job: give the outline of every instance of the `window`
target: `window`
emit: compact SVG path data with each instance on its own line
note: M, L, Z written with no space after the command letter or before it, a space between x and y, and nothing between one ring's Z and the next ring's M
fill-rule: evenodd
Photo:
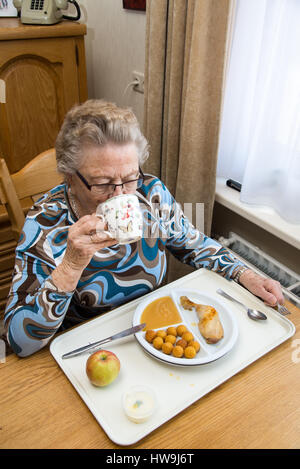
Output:
M300 36L300 0L237 0L234 28L227 74L220 136L217 174L222 177L234 179L242 183L241 201L248 204L271 206L283 218L291 223L300 223L300 56L299 52Z

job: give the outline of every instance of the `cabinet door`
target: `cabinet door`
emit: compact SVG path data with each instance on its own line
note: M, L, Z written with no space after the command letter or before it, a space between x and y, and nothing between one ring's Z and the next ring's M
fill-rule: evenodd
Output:
M6 90L5 103L0 104L0 152L6 160L11 173L16 172L35 156L45 150L54 146L56 137L66 112L71 106L79 101L78 67L76 61L76 44L73 38L49 38L45 39L35 39L4 41L0 41L0 79L5 80Z

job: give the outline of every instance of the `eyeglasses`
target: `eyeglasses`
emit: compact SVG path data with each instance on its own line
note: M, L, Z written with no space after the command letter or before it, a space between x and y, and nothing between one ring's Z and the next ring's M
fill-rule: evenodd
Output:
M141 187L143 184L145 177L140 167L139 169L140 174L139 178L132 180L122 182L124 183L116 184L109 183L101 184L94 184L90 185L78 170L75 172L80 179L90 191L96 194L111 194L115 191L116 187L121 186L122 190L131 191Z

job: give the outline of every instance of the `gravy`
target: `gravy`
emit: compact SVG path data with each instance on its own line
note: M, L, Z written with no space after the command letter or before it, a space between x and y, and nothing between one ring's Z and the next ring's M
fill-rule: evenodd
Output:
M141 319L141 323L145 322L146 326L143 330L155 329L163 327L182 322L182 319L171 297L167 296L155 300L150 303L145 309L142 314Z

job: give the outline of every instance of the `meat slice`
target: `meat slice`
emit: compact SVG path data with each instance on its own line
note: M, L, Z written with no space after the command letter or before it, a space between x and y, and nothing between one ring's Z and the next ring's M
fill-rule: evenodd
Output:
M201 334L203 336L207 343L212 344L216 343L223 338L224 332L218 313L212 306L199 304L195 303L190 300L185 296L181 296L180 301L181 305L184 309L191 310L195 307L199 320L198 326Z
M196 310L199 320L198 326L201 334L205 339L207 343L212 344L216 343L223 338L224 332L218 313L213 307L205 305L197 305Z

